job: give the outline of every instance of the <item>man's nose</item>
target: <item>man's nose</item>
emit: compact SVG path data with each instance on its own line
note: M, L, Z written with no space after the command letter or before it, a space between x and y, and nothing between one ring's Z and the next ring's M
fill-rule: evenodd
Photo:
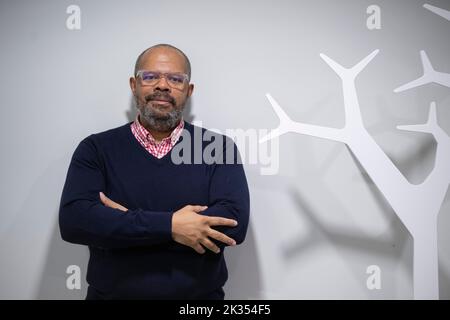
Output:
M170 86L169 86L166 78L162 76L159 80L155 88L155 90L164 91L169 91L170 93Z

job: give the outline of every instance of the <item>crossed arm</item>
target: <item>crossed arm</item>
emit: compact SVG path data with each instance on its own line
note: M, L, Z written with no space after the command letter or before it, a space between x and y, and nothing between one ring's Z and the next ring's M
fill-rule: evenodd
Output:
M207 209L207 206L193 205L188 205L173 213L172 219L172 236L175 241L179 243L190 247L201 254L205 253L205 247L215 253L219 253L220 249L210 238L214 239L230 246L236 245L236 241L225 234L213 229L214 226L223 226L234 227L238 224L236 220L229 219L221 217L209 217L198 214ZM127 208L105 196L103 192L100 192L100 200L105 206L122 211L126 214Z
M75 151L68 172L61 200L59 218L60 230L63 239L69 242L108 248L120 248L136 246L145 246L175 241L183 245L191 247L199 253L205 253L205 248L217 253L225 246L239 244L244 240L247 228L249 214L248 191L242 166L235 164L230 166L218 165L213 175L212 187L210 191L210 206L188 205L174 212L158 212L139 209L130 210L108 198L101 192L106 190L101 161L97 151L97 147L92 138L86 138L79 145ZM221 188L213 189L216 184L221 184Z

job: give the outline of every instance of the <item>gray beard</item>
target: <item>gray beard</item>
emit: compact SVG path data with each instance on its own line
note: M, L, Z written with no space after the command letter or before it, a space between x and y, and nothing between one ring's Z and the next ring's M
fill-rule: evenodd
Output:
M165 132L173 130L179 123L182 117L183 108L179 109L175 108L163 117L157 115L151 107L148 107L145 103L140 105L136 104L139 111L141 122L143 121L151 127L155 131Z

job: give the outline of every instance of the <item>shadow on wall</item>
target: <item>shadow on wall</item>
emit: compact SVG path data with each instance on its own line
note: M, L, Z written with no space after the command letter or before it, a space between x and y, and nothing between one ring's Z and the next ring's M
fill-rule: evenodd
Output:
M448 268L445 268L443 264L441 262L439 265L439 299L442 300L449 300L450 298L450 273L448 272Z
M83 262L87 260L87 250L81 247L75 247L63 242L59 235L59 230L56 223L55 207L59 204L60 188L67 172L68 157L61 157L50 161L34 181L29 191L23 192L23 200L22 204L15 214L14 221L2 237L2 245L0 245L0 252L11 252L11 256L6 260L2 262L2 288L0 294L4 299L77 299L84 294L81 289L72 291L66 288L66 270L68 265L77 264L81 267Z
M232 300L239 300L252 299L256 300L264 298L261 296L262 288L261 284L262 282L257 253L256 243L251 222L252 215L250 212L250 223L245 242L235 248L226 248L225 255L229 274L229 278L224 288L225 294L225 299Z
M282 249L284 257L288 261L305 254L309 250L315 250L322 245L331 244L345 257L345 252L352 251L366 257L380 257L387 267L401 268L407 272L407 278L412 282L413 240L404 226L352 152L349 148L345 146L370 190L386 220L390 221L389 227L381 234L375 237L370 237L363 232L349 228L333 226L329 225L314 212L313 207L306 199L298 189L292 186L287 190L298 206L298 211L304 215L309 223L311 232L306 235L302 235L298 240L292 238L292 244ZM418 147L407 155L398 160L399 166L403 168L404 173L413 171L418 162L428 161L431 153L435 152L435 141L431 139L423 139ZM398 291L396 287L397 279L393 278L394 272L383 273L383 282L386 286L388 296L382 296L383 299L387 298L398 299ZM440 287L440 299L447 299L450 286L449 275L441 263L439 271ZM310 192L321 192L328 200L333 202L336 208L342 207L338 199L334 199L333 192L327 190L327 186L321 185L321 190L309 191ZM329 157L320 168L320 172L325 172L332 161ZM357 270L355 264L348 263L348 267L356 275L361 274L361 270ZM368 292L368 298L381 298L377 292ZM337 156L340 148L338 146L331 154L333 158ZM366 289L364 281L359 281L362 289ZM336 211L346 211L341 208ZM411 296L406 298L413 298L411 291Z
M291 188L290 193L298 208L298 212L305 216L309 224L309 233L298 239L292 239L292 244L281 249L284 257L288 261L295 259L311 250L320 250L321 246L332 245L346 263L347 268L351 271L360 287L360 292L367 292L367 299L399 299L397 288L398 281L395 277L395 270L403 265L402 269L406 270L408 279L412 279L412 249L409 234L401 222L391 210L382 210L387 213L392 212L392 217L387 218L390 222L388 228L381 234L375 237L371 237L355 228L330 225L321 219L314 211L313 207L296 188ZM383 272L382 281L384 290L367 291L365 277L366 279L365 268L374 262L380 266L382 270L392 269L388 272ZM339 206L336 200L336 211L341 212L345 210ZM353 260L345 259L352 252ZM358 255L360 259L354 259L354 254ZM331 199L332 195L326 199Z
M62 299L67 300L84 299L86 295L87 289L86 275L89 256L89 252L87 246L71 244L62 240L59 229L58 220L54 224L51 240L48 251L43 274L42 275L38 292L37 299ZM81 289L68 289L66 285L66 280L71 275L65 272L70 265L76 265L80 267L81 273ZM55 216L58 217L58 211Z
M334 227L334 228L327 227L326 224L313 215L307 202L301 196L298 192L293 192L293 196L305 215L318 232L315 234L320 238L325 239L337 246L338 249L343 250L357 251L361 254L372 257L382 257L384 262L390 261L388 266L397 268L404 264L407 274L407 278L412 280L412 248L411 239L409 233L403 225L389 204L363 168L359 161L348 146L345 146L363 179L365 183L369 188L374 199L383 214L385 219L390 222L389 227L381 234L375 238L369 237L360 231ZM388 290L389 297L383 296L383 298L389 298L394 299L399 298L396 294L396 285L398 282L393 276L396 272L383 272L384 291ZM377 298L377 291L370 291L368 297ZM295 255L295 250L287 250L287 256ZM362 289L366 290L365 281L357 281L361 284ZM353 274L360 274L362 270L353 270ZM354 264L349 264L350 268L355 268ZM336 205L339 205L339 201L336 201Z

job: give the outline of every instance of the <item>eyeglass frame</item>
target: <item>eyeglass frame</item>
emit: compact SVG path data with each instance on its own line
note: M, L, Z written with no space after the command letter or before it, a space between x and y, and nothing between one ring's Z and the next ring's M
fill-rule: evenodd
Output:
M163 76L166 80L166 81L170 87L179 90L183 90L185 85L189 83L190 79L189 75L184 73L172 72L163 73L161 72L141 69L136 72L135 77L136 78L140 77L141 81L141 85L142 83L142 76L141 76L143 72L151 72L159 75L159 77L156 82L153 85L147 84L143 86L155 86L161 79ZM175 87L172 86L166 76L171 74L174 74L184 76L183 87L182 89Z

